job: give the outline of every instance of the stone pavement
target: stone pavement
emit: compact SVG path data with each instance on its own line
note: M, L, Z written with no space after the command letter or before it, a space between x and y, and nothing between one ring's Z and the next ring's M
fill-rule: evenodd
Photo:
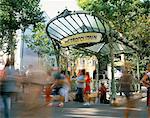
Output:
M125 109L125 106L115 107L108 104L99 104L99 103L88 106L84 106L83 103L71 102L66 103L64 107L65 108L51 107L52 108L45 106L41 105L32 109L26 109L26 108L22 102L16 102L18 103L13 103L12 108L11 114L11 118L123 118L123 113ZM143 98L139 100L136 105L136 108L132 108L132 111L129 118L147 118L146 105L145 107L146 98ZM1 118L3 118L2 114L2 110L0 113Z

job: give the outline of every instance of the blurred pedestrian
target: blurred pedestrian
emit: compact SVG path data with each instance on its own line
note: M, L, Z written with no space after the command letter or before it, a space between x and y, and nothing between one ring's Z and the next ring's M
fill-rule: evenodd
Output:
M43 103L41 104L40 100L41 100L40 96L43 91L43 89L47 82L46 78L47 76L47 74L45 70L37 67L37 68L32 71L29 79L27 82L27 84L25 88L24 98L24 102L26 106L27 111L28 110L31 110L32 108L32 110L36 108L40 108Z
M66 82L64 84L63 89L64 87L65 98L65 102L68 102L69 100L69 92L71 88L71 82L70 75L70 71L66 71L68 72L63 74L65 74L64 78L65 76L65 80Z
M143 77L142 80L141 80L144 86L147 87L147 99L148 113L148 118L150 118L150 62L148 65L147 63L147 68L146 72Z
M86 83L84 90L84 94L86 103L83 104L86 105L90 105L90 99L89 95L91 92L91 90L90 85L91 81L90 77L89 72L86 72L85 77L85 85Z
M54 81L54 78L53 80L51 70L48 70L47 73L47 75L46 79L47 83L45 87L45 100L48 105L49 101L50 103L52 99L51 93L52 93L51 87Z
M28 80L29 79L30 79L32 75L32 73L34 70L33 69L33 65L29 65L27 70L26 70L25 74Z
M132 98L132 86L133 76L131 74L131 69L129 65L130 64L125 64L123 71L123 73L121 77L120 82L121 88L120 86L120 91L123 92L126 97L127 102L126 106L127 104L126 108L127 107L125 111L125 118L128 118L129 116L129 112L130 108L134 105L133 101L134 101Z
M54 95L60 95L59 99L60 103L59 102L58 107L63 107L64 105L66 93L66 88L64 87L68 84L66 79L65 78L64 74L61 74L64 72L60 73L58 70L57 72L55 72L53 76L54 78L54 82L51 87L52 91L53 89L56 90L51 93ZM51 103L49 103L49 106L53 106L53 104Z
M79 73L79 75L76 80L77 82L77 86L76 97L74 101L83 102L84 102L83 98L83 94L85 79L85 69L82 69Z
M101 83L101 87L99 89L100 99L100 103L106 103L107 99L106 98L107 89L104 84L105 83Z
M14 66L14 62L12 60L8 59L7 59L4 70L5 70L5 78L0 82L2 82L1 87L1 94L4 106L4 117L6 118L10 118L11 102L11 100L12 94L13 96L16 91L16 84L15 75L16 77L15 72L15 70L13 64Z
M76 91L76 78L77 76L75 72L74 72L73 76L71 78L71 91Z

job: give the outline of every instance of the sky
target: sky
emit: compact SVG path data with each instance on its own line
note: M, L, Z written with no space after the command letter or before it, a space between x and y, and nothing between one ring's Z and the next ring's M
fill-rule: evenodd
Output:
M77 4L77 0L41 0L41 5L40 5L42 10L46 12L50 19L58 15L58 12L62 12L66 7L68 10L74 11L75 9L75 11L80 10L80 9Z

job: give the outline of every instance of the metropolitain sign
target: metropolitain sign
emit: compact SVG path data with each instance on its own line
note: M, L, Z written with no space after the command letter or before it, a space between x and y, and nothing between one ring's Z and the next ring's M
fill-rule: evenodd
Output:
M102 38L102 34L100 33L80 33L82 34L78 34L70 36L61 40L61 46L65 47L75 45L87 43L94 43L99 42Z

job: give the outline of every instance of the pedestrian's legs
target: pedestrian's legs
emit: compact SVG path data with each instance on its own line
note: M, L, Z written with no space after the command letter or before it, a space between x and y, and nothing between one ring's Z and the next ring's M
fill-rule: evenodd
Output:
M148 118L150 118L150 107L148 107Z
M79 102L84 102L83 97L83 88L79 88Z
M131 99L127 97L127 100L125 112L124 116L126 116L123 118L128 118L129 116L129 112L131 111L130 108L131 108L133 104L133 100L131 100Z
M68 102L69 100L69 88L67 86L64 88L65 94L64 98L65 96L65 102Z
M100 98L100 103L105 103L103 102L104 98L104 95L101 95Z
M77 94L77 100L79 103L80 99L80 94Z
M87 93L84 95L85 101L84 105L90 105L90 99L89 95L91 95Z
M106 100L106 93L104 93L103 97L104 95L103 99L104 103L108 102Z
M85 93L87 94L84 94L85 100L85 102L89 102L89 94Z
M60 102L59 106L62 107L64 106L65 97L66 93L65 88L60 88L59 92L60 96Z
M8 95L2 95L2 97L4 105L4 118L10 118L10 108L9 110L10 105L9 104L11 103L8 102L10 98Z
M65 102L66 102L70 101L68 100L69 96L69 94L67 90L66 89L65 96Z
M83 94L79 94L79 102L84 102L83 98Z
M51 88L50 84L49 87L48 85L45 89L45 99L46 103L49 103L52 99L52 97L50 95L52 91Z
M75 100L73 101L79 101L79 89L78 87L76 91Z

